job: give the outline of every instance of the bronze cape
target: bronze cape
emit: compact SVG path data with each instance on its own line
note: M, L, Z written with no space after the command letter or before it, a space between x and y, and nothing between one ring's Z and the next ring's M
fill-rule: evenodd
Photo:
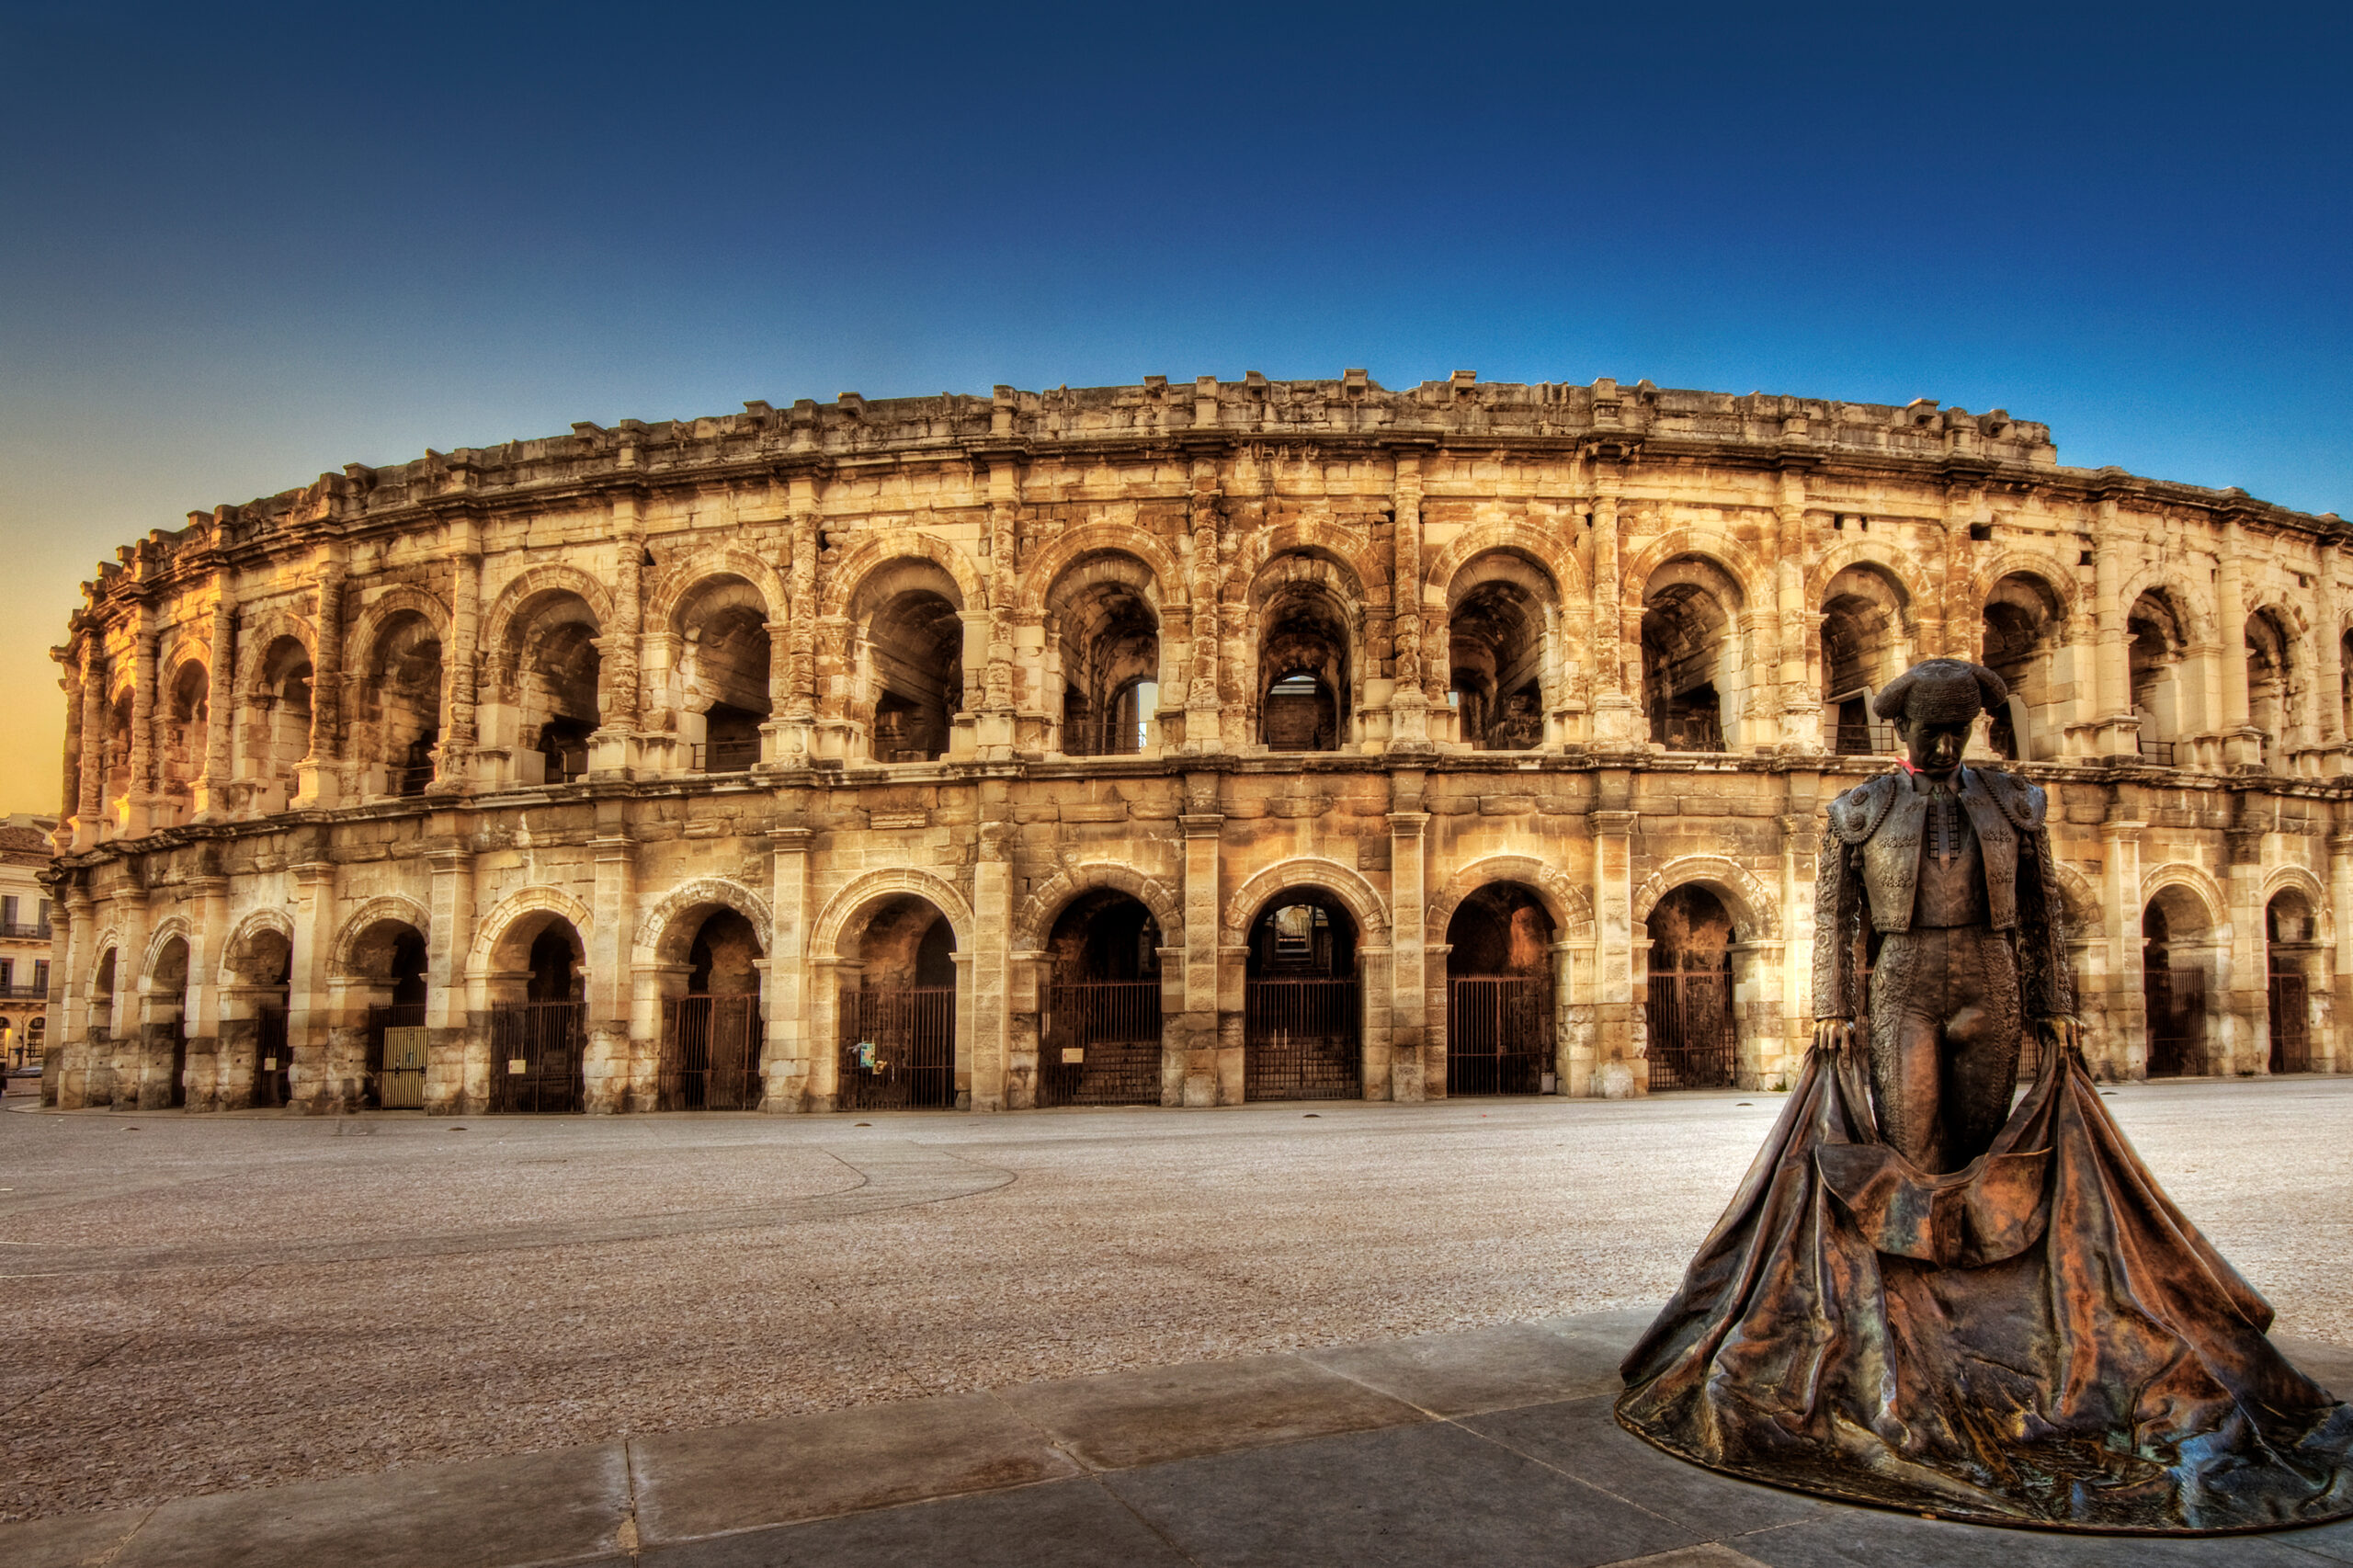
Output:
M2353 1410L2287 1362L2266 1337L2271 1309L2171 1203L2113 1123L2076 1052L2054 1050L1984 1157L1948 1176L1924 1176L1879 1138L1860 1053L1815 1050L1767 1143L1666 1307L1625 1360L1619 1421L1669 1454L1746 1479L1853 1501L1990 1524L2118 1532L2207 1533L2309 1524L2353 1514Z

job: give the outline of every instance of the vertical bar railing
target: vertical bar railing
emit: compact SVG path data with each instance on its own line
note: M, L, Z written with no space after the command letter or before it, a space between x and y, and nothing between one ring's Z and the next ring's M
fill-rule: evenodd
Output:
M2306 982L2302 973L2274 972L2268 975L2268 1017L2270 1037L2269 1071L2275 1074L2310 1071L2308 1028L2309 1006Z
M946 1108L955 1106L954 1051L955 986L846 988L840 993L841 1034L837 1102L842 1109Z
M1162 1059L1161 981L1154 980L1063 983L1048 987L1048 1009L1041 1023L1037 1096L1040 1106L1159 1104L1161 1099Z
M426 1026L426 1003L417 1002L369 1006L367 1014L367 1053L364 1065L363 1103L374 1108L422 1106L423 1067L386 1066L385 1029Z
M553 1113L578 1111L582 1108L585 1046L585 1004L569 1002L494 1005L490 1012L493 1110L503 1112Z
M1355 1098L1361 1095L1359 985L1354 978L1263 978L1245 982L1245 1099Z
M664 1002L664 1040L656 1102L661 1109L756 1109L760 1100L759 1058L760 1016L757 994L698 994Z
M1509 975L1451 976L1449 988L1446 1092L1449 1096L1533 1094L1540 1090L1542 1074L1551 1066L1551 985L1543 977Z
M1734 1080L1736 1040L1731 1006L1731 976L1715 971L1654 974L1649 980L1646 1019L1649 1086L1652 1090L1730 1087Z

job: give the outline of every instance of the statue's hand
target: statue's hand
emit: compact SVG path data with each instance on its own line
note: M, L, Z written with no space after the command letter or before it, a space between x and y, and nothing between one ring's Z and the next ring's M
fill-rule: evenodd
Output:
M2041 1038L2055 1048L2080 1052L2082 1044L2082 1025L2074 1017L2054 1016L2036 1020L2036 1027Z
M1818 1051L1839 1051L1852 1049L1855 1035L1854 1025L1850 1019L1836 1017L1820 1017L1814 1021L1813 1045Z

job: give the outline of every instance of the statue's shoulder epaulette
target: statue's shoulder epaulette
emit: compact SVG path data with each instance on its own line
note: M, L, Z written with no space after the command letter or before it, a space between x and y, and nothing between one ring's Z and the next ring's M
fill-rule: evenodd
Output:
M1842 793L1832 801L1828 809L1829 825L1843 842L1851 846L1865 843L1877 829L1901 789L1901 774L1887 773Z
M1990 769L1983 773L1992 794L2006 816L2019 827L2029 830L2042 827L2047 814L2048 796L2043 789L2006 770Z

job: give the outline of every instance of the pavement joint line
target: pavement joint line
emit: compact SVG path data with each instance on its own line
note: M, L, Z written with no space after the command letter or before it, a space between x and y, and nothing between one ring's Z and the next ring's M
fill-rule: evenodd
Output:
M1108 1484L1106 1472L1088 1472L1087 1479L1096 1489L1165 1545L1171 1552L1185 1562L1202 1568L1200 1559L1188 1551L1166 1531Z

